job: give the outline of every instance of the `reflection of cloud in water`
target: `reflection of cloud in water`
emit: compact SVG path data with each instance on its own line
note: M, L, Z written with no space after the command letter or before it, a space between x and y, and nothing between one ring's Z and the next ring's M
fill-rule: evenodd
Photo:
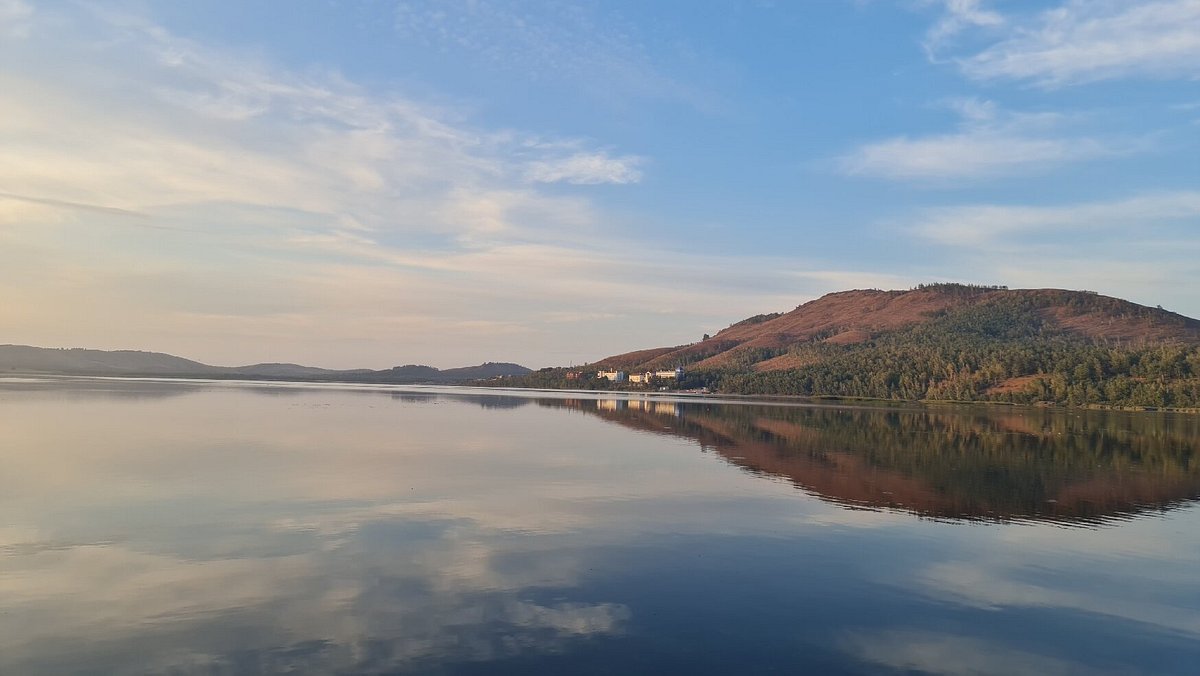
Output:
M1093 533L1072 530L1040 531L1016 530L981 545L969 557L936 563L914 574L919 587L928 597L989 610L1012 608L1038 608L1071 609L1098 616L1107 616L1153 626L1200 639L1200 617L1193 603L1180 598L1175 590L1194 584L1200 549L1194 538L1172 538L1172 521L1143 520L1120 534L1102 540L1088 536ZM1106 561L1112 565L1080 566L1080 561ZM1198 513L1194 507L1181 514L1180 522ZM1137 571L1138 577L1130 576L1130 570Z
M847 638L843 643L844 650L866 661L905 672L916 672L930 674L968 674L980 676L1009 676L1013 674L1037 674L1041 676L1076 674L1082 673L1077 663L1006 647L993 642L970 637L921 631L888 631L873 635L855 635ZM1089 670L1085 673L1100 674L1105 672ZM1113 670L1112 674L1130 672Z
M779 650L797 649L792 621L809 621L811 649L839 646L877 667L991 673L1010 670L1055 673L1088 639L1057 649L987 633L989 621L1025 631L1023 611L1042 614L1040 628L1082 620L1115 629L1104 638L1126 646L1169 634L1196 637L1196 622L1163 593L1196 588L1185 563L1200 559L1195 537L1180 538L1169 532L1196 523L1192 509L1094 531L1038 525L945 525L896 510L864 510L810 498L777 474L732 471L727 456L697 452L696 434L704 433L703 447L747 459L742 424L775 452L781 439L827 448L828 434L803 435L804 421L763 415L761 405L690 415L694 403L631 401L605 412L637 416L635 425L620 425L557 397L562 414L531 406L482 411L479 396L420 391L305 389L286 399L257 396L258 386L219 385L197 396L135 402L103 397L70 401L71 406L13 396L0 409L0 439L10 451L0 482L0 510L15 526L0 529L0 672L56 671L241 673L436 670L457 661L572 654L611 660L662 639L680 652L750 652L752 641L783 636ZM705 645L708 635L729 638L729 645ZM1144 632L1117 636L1136 621Z
M141 552L131 544L61 547L0 556L0 594L6 610L0 614L0 664L5 672L93 669L108 672L159 671L229 665L245 659L270 660L286 657L303 670L396 669L423 659L460 661L485 660L562 648L571 640L619 633L631 614L623 605L563 600L541 601L528 597L529 589L561 589L571 586L584 565L567 551L528 552L522 544L461 521L429 524L355 523L348 532L323 534L334 545L287 556L201 560ZM241 631L245 640L230 639Z

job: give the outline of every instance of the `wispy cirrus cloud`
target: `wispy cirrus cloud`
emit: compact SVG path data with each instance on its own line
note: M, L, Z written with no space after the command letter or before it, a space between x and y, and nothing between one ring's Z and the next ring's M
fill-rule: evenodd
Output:
M1145 236L1155 227L1200 225L1200 191L1174 191L1143 194L1117 200L1046 206L986 204L930 208L923 212L911 230L922 237L947 246L990 247L1019 235L1088 234L1095 236L1106 231Z
M541 160L531 164L526 175L530 181L542 183L562 182L579 185L600 184L620 184L635 183L641 180L643 174L639 166L644 163L641 158L634 156L613 157L603 152L595 153L577 153L561 159Z
M591 148L582 139L548 139L532 134L472 127L455 112L420 103L393 92L374 93L334 73L289 71L247 55L222 52L172 34L133 15L100 14L74 17L58 27L69 50L89 53L90 63L68 73L40 65L56 59L40 44L9 45L7 56L27 67L0 72L7 95L0 103L0 131L10 151L0 174L6 193L15 198L140 211L162 206L201 203L290 210L326 216L330 227L352 223L372 232L438 232L448 236L467 234L481 226L493 232L500 221L460 218L462 197L526 191L526 202L551 204L559 217L574 203L526 190L528 181L586 184L638 181L640 158ZM582 217L557 219L561 224L585 222ZM136 92L134 96L114 96L113 91Z
M0 170L0 328L10 340L35 344L154 348L226 364L285 359L329 366L386 366L414 359L447 367L488 358L540 364L578 361L663 342L682 342L754 311L771 311L837 288L831 279L866 279L826 261L750 253L734 256L665 251L621 231L588 186L638 182L652 159L584 139L472 124L464 111L413 99L402 91L366 87L334 71L285 67L259 56L180 37L137 15L73 8L40 9L31 15L33 40L0 41L0 134L6 156Z
M924 208L907 220L888 224L898 237L913 237L941 254L930 257L940 261L937 274L966 279L996 279L1015 287L1049 287L1094 290L1147 304L1163 304L1172 309L1186 311L1194 295L1189 284L1179 282L1200 276L1200 245L1193 236L1200 224L1200 191L1180 190L1137 193L1114 199L1037 205L993 203L969 204Z
M7 151L0 169L0 324L14 340L52 344L159 346L226 363L244 359L211 347L221 339L235 352L303 330L315 338L297 357L327 363L319 344L334 339L377 341L390 354L402 337L428 360L454 363L503 336L538 332L544 312L574 312L580 300L603 298L611 284L604 269L577 264L596 259L584 249L613 249L585 185L639 181L643 158L592 147L588 141L471 126L459 112L416 101L394 91L374 92L330 71L300 71L179 37L140 17L105 10L17 12L9 2L4 16L27 22L37 39L0 42L0 139ZM524 281L530 268L552 263L562 286L580 294L534 303L520 298L538 296ZM543 183L580 185L573 193L543 191ZM377 355L365 361L386 364L398 357ZM438 341L451 326L458 339ZM53 269L29 263L54 259ZM122 316L121 326L101 328ZM576 260L575 270L557 262Z
M866 144L838 160L839 171L848 175L912 181L949 181L1001 176L1018 172L1039 171L1064 164L1124 155L1141 149L1146 142L1126 139L1063 134L1067 116L1055 113L1020 113L1000 110L993 102L974 99L961 99L950 102L962 119L954 132L911 137L899 136Z
M979 52L952 56L967 77L977 80L1008 80L1029 82L1047 89L1131 77L1200 79L1200 0L1163 0L1136 2L1071 0L1055 8L1027 17L994 17L1006 25L1005 35ZM936 35L947 31L937 26L961 27L965 23L956 17L963 14L952 9L931 32Z
M398 3L394 12L394 28L399 38L439 52L461 54L488 70L513 74L526 79L569 84L608 106L630 98L680 101L705 111L719 107L712 93L669 76L651 54L638 27L622 17L619 12L582 4L500 0L495 2L412 0Z
M1002 15L985 7L983 0L942 0L938 3L944 8L944 15L926 32L924 43L927 52L932 56L960 33L972 28L998 27L1006 23Z

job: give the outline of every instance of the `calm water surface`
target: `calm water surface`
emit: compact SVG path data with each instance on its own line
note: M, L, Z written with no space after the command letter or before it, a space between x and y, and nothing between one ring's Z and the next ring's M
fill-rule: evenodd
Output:
M797 406L427 389L2 378L0 404L0 674L27 674L734 673L1196 674L1200 661L1200 416L913 407Z

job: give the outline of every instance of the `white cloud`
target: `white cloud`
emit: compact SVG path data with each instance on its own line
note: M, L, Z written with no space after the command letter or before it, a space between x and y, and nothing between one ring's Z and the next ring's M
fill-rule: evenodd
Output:
M1145 235L1150 227L1167 224L1192 223L1200 224L1200 191L1179 191L1144 194L1119 200L1052 206L976 205L927 209L911 229L920 236L947 245L984 248L996 246L999 241L1023 234L1052 235L1060 234L1073 235L1106 231L1124 232L1131 237L1136 234Z
M598 256L623 262L593 202L583 195L547 194L539 183L629 183L640 179L642 158L591 148L584 140L480 129L465 123L457 112L411 101L398 93L370 91L334 73L287 70L250 55L223 52L176 36L135 16L85 13L34 16L43 39L0 42L0 136L6 151L1 173L0 325L9 337L27 342L171 348L218 362L243 361L229 352L258 343L250 337L293 335L298 326L327 346L336 327L356 327L390 353L410 345L421 353L410 357L453 366L458 359L500 358L497 337L533 332L546 312L580 312L580 303L602 302L587 312L612 315L616 301L606 290L629 287L595 264ZM535 308L529 298L554 296L526 278L531 270L544 267L559 275L555 288L574 289L578 295ZM702 305L697 298L675 304L693 312ZM376 356L366 361L384 365L403 356ZM55 260L54 269L29 265L32 260ZM203 348L214 339L226 341L226 349ZM454 327L457 338L435 337ZM518 357L535 358L532 346ZM114 328L111 316L126 318Z
M1044 87L1056 87L1128 77L1200 79L1200 0L1166 0L1142 2L1094 1L1072 0L1056 8L1039 14L1024 22L1010 22L1011 29L1006 37L977 53L956 59L967 76L980 80L1004 79L1028 81Z
M939 261L929 274L938 278L989 279L1015 287L1044 287L1092 290L1149 305L1161 304L1169 309L1195 315L1194 294L1188 284L1179 282L1200 277L1200 247L1194 237L1200 224L1200 192L1195 191L1146 192L1112 200L1049 205L975 204L924 209L908 222L892 222L885 227L895 228L898 236L914 236L922 243L947 247L929 259Z
M899 137L865 146L843 162L844 171L853 175L872 175L892 179L934 179L975 178L1015 172L1031 165L1041 166L1085 159L1105 155L1103 145L1090 139L1073 140L1053 139L1013 138L991 132L979 133L972 132L915 138Z
M32 16L37 39L0 43L0 141L7 151L0 172L0 327L8 340L32 344L157 349L222 364L283 360L344 367L385 367L409 361L455 366L491 359L542 365L585 361L623 350L693 339L745 316L747 307L781 310L817 293L833 290L827 265L768 256L709 256L659 250L620 236L585 187L548 190L545 183L581 184L637 182L647 159L576 139L481 128L464 120L463 113L354 83L333 72L287 69L253 54L231 53L176 36L136 16L92 11L74 15L47 11Z
M998 110L992 102L969 99L950 102L962 118L958 131L917 137L900 136L864 145L838 160L841 171L849 175L872 176L895 180L931 180L938 181L980 178L1043 170L1059 165L1121 155L1137 151L1144 143L1120 139L1059 135L1058 130L1065 121L1063 116L1051 113L1012 113Z
M168 205L221 203L296 210L377 232L470 233L479 221L455 221L456 204L463 196L513 190L524 183L532 166L534 180L583 184L637 181L639 157L608 155L574 139L543 139L511 132L478 130L456 119L456 113L408 100L395 93L375 93L331 73L287 71L249 56L218 52L130 16L106 16L77 20L60 37L90 63L70 73L43 66L57 57L43 44L12 48L10 63L25 63L21 69L0 70L0 80L8 94L0 104L0 135L10 150L0 180L9 194L26 198L148 211ZM558 213L568 202L546 197ZM113 95L113 91L144 92L144 96ZM545 196L529 192L525 202L536 202ZM575 149L564 158L563 148Z
M533 162L526 173L529 181L545 183L563 182L573 184L622 184L635 183L641 180L642 173L638 166L643 163L641 159L635 156L611 157L606 153L578 153L565 158Z
M988 27L996 27L1004 24L1005 20L1001 15L984 7L982 0L941 0L946 14L926 32L925 47L931 55L951 39L969 28Z

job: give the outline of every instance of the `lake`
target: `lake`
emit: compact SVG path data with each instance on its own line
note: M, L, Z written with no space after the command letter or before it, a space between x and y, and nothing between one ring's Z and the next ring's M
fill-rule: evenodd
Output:
M377 674L932 673L941 674L1196 674L1200 656L1200 416L990 407L811 405L442 388L11 378L0 383L0 674Z

